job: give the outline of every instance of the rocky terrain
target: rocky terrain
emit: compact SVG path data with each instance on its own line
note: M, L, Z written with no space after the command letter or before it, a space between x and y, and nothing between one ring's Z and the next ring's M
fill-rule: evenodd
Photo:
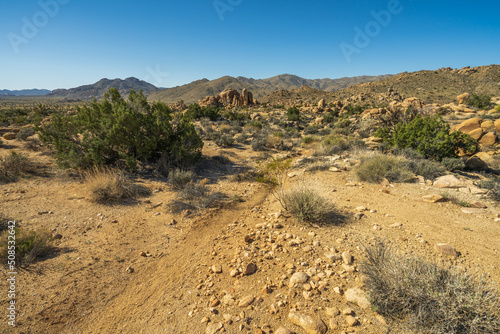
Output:
M382 315L383 311L373 307L363 271L367 258L366 249L383 240L396 255L415 257L485 279L498 287L500 282L500 207L493 191L480 186L481 182L494 178L500 169L498 97L493 97L491 106L482 110L467 104L473 92L482 92L479 83L484 80L484 91L497 91L492 74L498 66L471 69L437 71L451 78L470 77L471 90L460 90L452 97L430 103L419 96L410 95L425 76L434 74L404 74L374 83L362 84L333 95L306 85L293 91L284 90L273 93L266 102L256 100L250 89L219 91L199 103L243 111L248 116L242 123L226 120L196 119L196 128L205 142L202 160L192 168L195 181L208 187L211 193L223 194L218 204L199 211L190 210L174 211L170 203L178 199L178 192L166 178L145 168L132 176L135 183L150 190L149 195L124 200L111 205L93 203L90 187L78 173L57 169L52 151L37 143L37 134L25 134L30 126L11 125L0 128L2 158L13 151L24 152L37 167L18 180L0 185L0 220L17 220L18 226L31 230L47 229L54 238L55 251L40 261L19 269L17 280L17 333L273 333L277 334L372 333L411 333L402 320ZM410 107L424 115L442 115L454 130L462 131L478 141L478 152L468 156L462 151L464 167L453 171L441 169L438 176L412 175L410 183L359 181L356 171L365 155L384 150L384 142L372 134L381 123ZM301 222L282 206L264 182L257 182L257 174L272 159L290 159L291 165L286 171L285 191L307 187L328 201L331 210L323 220L312 223ZM351 147L325 154L319 154L324 137L336 136L352 143ZM300 112L300 121L287 121L287 111L280 106L296 106ZM7 270L1 270L0 290L7 291ZM385 102L383 106L361 107L372 98ZM13 332L3 320L0 324L0 333ZM348 105L356 101L361 111L353 113ZM403 81L411 77L413 82L399 86L390 80ZM461 85L442 89L447 95ZM338 113L334 121L326 121L331 113ZM369 100L358 100L365 90ZM7 303L7 296L3 293L0 302ZM181 113L188 107L178 105Z

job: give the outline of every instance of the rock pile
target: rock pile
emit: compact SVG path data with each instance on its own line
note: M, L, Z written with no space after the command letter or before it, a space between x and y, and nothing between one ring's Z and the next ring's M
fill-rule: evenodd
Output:
M216 96L208 96L197 102L201 106L211 106L209 105L220 107L232 107L251 106L259 103L253 99L253 94L246 89L243 89L241 94L237 91L233 89L227 89L223 91Z

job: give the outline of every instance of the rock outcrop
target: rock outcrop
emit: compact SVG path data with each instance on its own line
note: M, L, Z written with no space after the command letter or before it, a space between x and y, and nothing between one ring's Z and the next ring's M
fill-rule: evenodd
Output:
M243 89L241 94L237 91L233 89L226 89L220 93L216 96L208 96L197 102L201 106L209 106L226 107L233 108L231 107L251 106L256 104L256 102L253 98L253 94L246 89Z

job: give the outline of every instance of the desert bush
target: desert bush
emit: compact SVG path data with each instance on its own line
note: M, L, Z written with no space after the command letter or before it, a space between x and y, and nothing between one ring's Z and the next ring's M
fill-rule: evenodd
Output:
M93 202L104 204L111 203L130 198L134 198L140 196L150 195L150 191L147 187L140 186L132 182L123 171L107 168L101 168L95 167L84 172L83 174L85 182L89 192L89 199Z
M305 144L309 144L317 141L317 138L313 136L306 136L302 138L302 142Z
M316 151L315 149L314 155L319 156L329 156L334 155L346 150L350 147L349 143L344 137L336 135L329 135L321 140L321 141L317 146Z
M499 201L500 201L500 180L495 178L494 178L487 180L483 180L477 183L477 186L481 188L486 189L490 191L490 195L494 200Z
M444 158L441 160L441 164L449 171L464 170L466 166L464 160L459 158Z
M366 248L367 259L359 268L365 277L364 284L374 308L380 314L391 319L404 321L405 326L409 329L420 332L440 334L449 333L459 334L474 333L500 333L500 298L498 292L493 288L492 284L452 268L445 269L417 258L400 256L393 254L389 247L378 241L377 245Z
M168 176L168 182L174 190L180 190L184 189L187 184L193 181L194 177L195 177L195 173L191 171L182 170L177 168L169 173Z
M12 260L9 257L14 249L15 252L15 265L26 266L41 259L52 252L55 248L52 244L52 238L50 232L44 230L28 231L15 227L9 227L8 229L2 232L0 243L0 259L2 263L6 264L8 260ZM8 241L8 236L15 236L15 246L13 250L9 248L13 246Z
M214 142L215 142L217 146L222 147L229 147L233 146L235 141L232 135L228 134L218 134L216 138L214 138Z
M408 165L408 159L401 156L386 155L379 153L375 153L377 154L361 157L361 163L355 169L355 175L362 181L377 183L382 181L385 178L392 182L407 182L413 179L413 174Z
M446 168L441 164L437 162L432 160L422 159L417 159L415 160L411 160L407 163L409 167L415 174L423 176L426 179L433 179L437 177L445 174Z
M284 197L285 209L292 214L294 218L301 222L318 223L330 212L330 203L311 189L300 187L300 188L287 192Z
M0 183L5 183L14 181L20 176L31 170L32 166L32 163L25 154L19 153L15 151L11 151L8 155L0 158Z
M28 138L34 135L35 133L35 131L31 128L25 128L19 132L16 137L18 139L20 139L24 141Z
M188 109L185 114L193 119L208 118L212 121L216 121L220 117L221 113L221 109L217 107L213 106L200 107L197 103L195 103L188 106Z
M258 137L251 140L251 146L254 151L265 151L267 148L267 138Z
M468 106L474 107L480 109L486 109L490 107L491 105L491 97L485 94L472 94L466 102Z
M205 179L197 183L190 182L186 184L182 190L178 193L176 198L171 202L169 204L169 208L175 213L187 210L197 211L212 207L220 203L225 198L224 194L217 192L213 193L206 185L208 180Z
M294 122L300 120L300 113L299 109L295 107L292 107L287 109L287 117L288 121Z
M422 118L418 116L407 124L399 123L393 132L390 131L385 133L380 132L376 133L393 146L400 148L411 148L421 153L424 157L434 159L439 161L446 157L457 157L457 153L461 149L466 152L475 153L477 142L467 135L459 131L451 133L449 124L443 121L441 117L426 117Z
M56 152L55 157L60 167L89 168L96 165L125 165L131 170L137 169L137 162L156 161L163 156L164 163L170 163L176 165L190 164L200 157L203 144L189 118L181 115L177 122L173 120L171 109L164 103L158 102L149 104L142 92L137 93L131 89L127 102L123 99L117 89L110 89L104 96L104 100L99 103L96 99L88 105L81 107L75 115L57 115L53 117L52 122L35 127L42 141L54 148Z

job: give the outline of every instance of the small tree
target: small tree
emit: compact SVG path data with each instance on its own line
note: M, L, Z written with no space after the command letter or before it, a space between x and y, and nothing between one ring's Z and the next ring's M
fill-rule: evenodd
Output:
M42 141L55 148L57 162L61 167L86 168L97 165L125 164L131 170L136 169L138 161L158 160L163 154L169 156L169 160L174 164L186 161L191 162L200 156L203 143L196 133L193 124L184 116L177 121L173 121L171 109L164 103L158 102L150 104L142 93L131 90L127 102L120 94L117 89L113 88L108 91L101 102L95 100L88 105L77 108L77 115L57 115L53 117L52 122L36 127Z
M287 109L287 117L288 121L299 121L300 119L300 112L298 108L294 107Z

